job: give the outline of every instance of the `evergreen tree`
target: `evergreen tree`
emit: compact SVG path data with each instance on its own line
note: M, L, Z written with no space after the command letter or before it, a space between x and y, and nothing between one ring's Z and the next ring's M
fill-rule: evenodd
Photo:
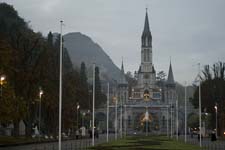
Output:
M53 36L51 32L51 30L48 34L48 36L47 40L50 47L54 46L53 45Z
M102 93L101 88L101 83L100 78L99 67L95 67L95 91L96 95L95 93L96 103L96 107L99 107L106 102L106 95Z
M87 78L86 70L86 66L84 62L81 63L80 71L80 75L81 79L80 77L82 86L84 86L86 89L88 87Z

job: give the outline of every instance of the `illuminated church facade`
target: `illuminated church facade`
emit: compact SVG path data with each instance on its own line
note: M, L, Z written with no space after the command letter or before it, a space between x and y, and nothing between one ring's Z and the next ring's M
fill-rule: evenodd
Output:
M117 123L118 129L122 132L126 131L126 134L133 130L142 131L152 133L166 133L172 129L174 133L175 125L174 121L175 115L175 102L177 98L176 94L175 85L171 62L170 62L168 75L166 80L160 80L156 79L156 71L153 64L153 59L152 36L149 25L148 14L146 10L144 29L141 38L141 63L137 72L135 72L135 77L137 81L137 84L131 88L131 93L132 94L128 95L128 83L125 78L123 62L121 68L121 77L118 82L117 89L117 95L116 95L118 102L118 110L118 119Z

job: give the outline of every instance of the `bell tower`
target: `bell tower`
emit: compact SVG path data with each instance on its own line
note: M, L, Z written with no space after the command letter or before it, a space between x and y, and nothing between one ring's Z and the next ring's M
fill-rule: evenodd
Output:
M149 25L149 23L147 10L146 8L146 12L145 19L144 28L141 38L141 71L144 72L152 72L152 37Z

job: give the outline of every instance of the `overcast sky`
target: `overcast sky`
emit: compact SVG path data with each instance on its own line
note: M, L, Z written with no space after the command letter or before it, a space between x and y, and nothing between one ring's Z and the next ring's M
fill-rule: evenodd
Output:
M50 30L54 32L59 32L59 20L63 19L65 24L64 33L73 32L80 32L87 35L100 45L111 58L117 66L121 67L121 59L123 55L125 71L135 72L140 64L141 44L141 35L143 30L146 7L148 7L149 22L153 38L153 62L157 72L163 69L167 74L171 55L175 80L181 83L187 81L191 84L197 73L197 63L201 62L202 66L206 64L212 64L218 61L225 61L225 0L0 0L2 2L6 2L13 5L18 12L20 16L31 22L30 24L34 31L39 31L46 35Z

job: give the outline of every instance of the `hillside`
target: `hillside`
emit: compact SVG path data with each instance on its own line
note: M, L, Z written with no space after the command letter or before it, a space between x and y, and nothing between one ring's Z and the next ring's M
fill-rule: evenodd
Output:
M113 62L110 57L106 54L102 48L89 37L79 32L72 32L74 33L69 33L63 36L64 40L64 43L65 49L66 47L68 51L72 61L75 67L80 67L81 62L83 61L87 65L89 77L90 79L91 73L91 64L95 61L96 65L100 67L100 71L102 79L105 80L110 79L118 80L119 78L119 74L120 70L119 69Z

